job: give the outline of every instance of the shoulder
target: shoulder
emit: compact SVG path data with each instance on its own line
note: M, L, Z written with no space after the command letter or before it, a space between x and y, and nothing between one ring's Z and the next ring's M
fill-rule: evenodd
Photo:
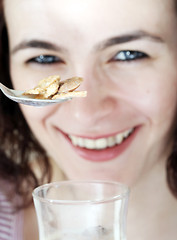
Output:
M3 188L0 188L0 235L2 240L22 240L23 228L23 211L14 211L13 203L8 199L4 186L0 185ZM13 201L18 201L17 195L16 197L15 195ZM9 187L7 183L7 190L8 188Z

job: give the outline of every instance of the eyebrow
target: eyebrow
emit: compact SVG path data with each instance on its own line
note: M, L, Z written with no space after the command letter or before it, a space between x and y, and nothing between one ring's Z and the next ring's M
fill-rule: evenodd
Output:
M102 42L103 43L99 43L96 47L97 50L103 50L108 47L119 44L121 44L137 40L146 39L150 40L150 41L162 43L165 41L160 37L144 31L136 31L134 32L127 33L119 36L114 37Z
M103 50L108 47L119 44L121 44L137 40L143 39L147 39L151 41L163 43L165 41L160 37L144 31L135 31L111 38L106 40L101 43L98 44L95 49L98 50ZM49 42L40 40L31 40L27 41L23 41L15 46L12 50L11 53L14 54L19 51L23 49L32 48L38 48L48 50L58 51L63 52L67 50L62 47L58 46Z
M23 49L32 48L37 48L56 51L61 51L61 52L65 51L65 49L49 42L40 40L30 40L28 41L23 41L18 44L12 49L11 53L14 54L19 51Z

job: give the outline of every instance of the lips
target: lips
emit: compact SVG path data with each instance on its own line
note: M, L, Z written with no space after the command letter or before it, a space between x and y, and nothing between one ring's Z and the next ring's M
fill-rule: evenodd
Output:
M63 133L66 139L69 143L77 155L86 160L94 162L102 162L109 161L114 159L120 155L126 150L133 140L138 130L138 128L132 128L117 134L110 136L102 138L93 139L89 138L85 138L72 135L67 135Z

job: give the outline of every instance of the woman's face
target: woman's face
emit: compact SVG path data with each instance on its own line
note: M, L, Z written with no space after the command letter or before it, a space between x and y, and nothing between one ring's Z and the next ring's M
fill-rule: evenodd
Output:
M172 0L91 0L87 1L79 0L5 0L5 13L9 35L10 51L10 70L14 88L25 90L34 87L41 79L50 75L59 74L64 79L75 76L83 77L84 81L79 90L87 90L88 94L87 98L77 98L64 103L47 107L36 108L28 106L20 106L32 130L50 155L59 165L69 178L78 179L88 178L117 180L133 185L141 178L147 176L151 171L165 165L165 161L171 149L173 128L177 105L177 19Z

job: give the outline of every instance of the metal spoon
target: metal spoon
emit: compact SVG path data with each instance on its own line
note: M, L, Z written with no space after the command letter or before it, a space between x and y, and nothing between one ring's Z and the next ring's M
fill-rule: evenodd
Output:
M68 97L56 99L37 99L32 96L24 96L23 93L24 91L10 89L5 86L1 83L0 84L0 88L2 92L3 92L5 96L14 101L18 103L19 103L23 104L37 107L50 105L52 104L61 103L73 99L70 97Z

